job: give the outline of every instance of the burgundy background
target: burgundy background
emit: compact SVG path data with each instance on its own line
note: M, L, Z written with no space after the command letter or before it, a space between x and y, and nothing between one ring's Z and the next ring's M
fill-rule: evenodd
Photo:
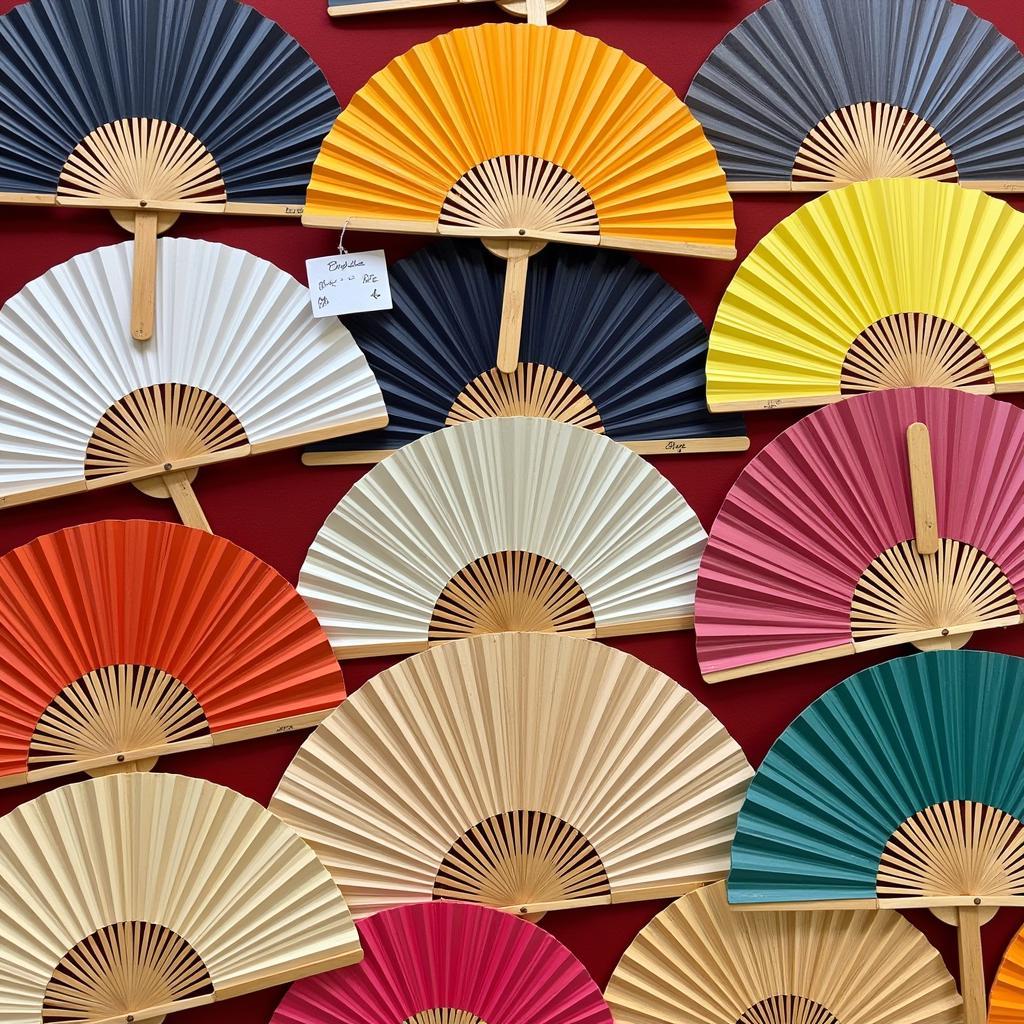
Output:
M214 530L264 558L294 582L310 542L330 510L361 473L357 468L303 468L296 450L202 469L195 488ZM615 645L647 661L693 691L727 725L756 767L773 740L803 707L833 684L870 663L906 652L898 649L709 687L698 676L692 632L615 641ZM735 23L759 6L759 0L571 0L554 24L597 36L643 62L683 96L702 59ZM342 104L378 69L411 46L450 29L504 16L487 4L331 20L322 0L252 0L253 5L293 34L324 69ZM0 301L5 301L29 281L76 254L125 239L110 217L102 212L0 207ZM50 531L102 518L175 519L172 507L126 486L4 511L0 518L0 552ZM331 232L306 229L292 222L186 215L168 234L206 238L250 250L304 280L304 259L332 252L338 240ZM208 778L266 803L304 734L294 734L162 759L157 769ZM579 956L602 986L635 933L665 904L652 902L550 914L541 924ZM653 462L689 500L708 528L728 488L749 457L799 416L780 412L750 416L751 453L656 458ZM735 265L691 259L643 257L684 293L708 324ZM283 991L275 989L173 1017L179 1024L265 1024ZM799 202L789 198L746 197L736 203L740 257ZM1019 0L971 0L972 9L1024 45L1024 7ZM1003 909L983 931L989 980L1007 942L1024 921L1024 910ZM349 250L384 247L393 261L423 244L421 239L352 234L345 240ZM908 915L940 948L955 973L955 933L924 911ZM1024 656L1024 630L981 632L970 645ZM345 663L350 691L389 663L380 659ZM33 786L0 794L1 813L49 788ZM14 7L12 0L0 0L0 14Z

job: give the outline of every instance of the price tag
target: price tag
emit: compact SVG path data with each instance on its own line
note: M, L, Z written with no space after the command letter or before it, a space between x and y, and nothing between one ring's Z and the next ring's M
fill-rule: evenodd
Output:
M384 250L312 258L306 261L311 305L314 317L325 317L392 308L391 292Z

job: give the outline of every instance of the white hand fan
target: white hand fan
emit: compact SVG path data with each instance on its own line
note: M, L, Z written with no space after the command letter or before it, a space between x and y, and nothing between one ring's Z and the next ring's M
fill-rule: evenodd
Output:
M124 243L76 257L28 284L0 310L0 505L12 505L134 480L149 494L173 498L186 524L210 529L188 485L198 466L380 426L388 422L382 395L362 352L337 320L312 318L307 291L295 279L262 259L222 245L185 239L161 239L157 290L161 297L153 340L142 346L124 341L130 308L133 242Z
M608 636L692 627L696 568L707 534L679 493L647 463L623 446L585 428L549 420L515 417L470 422L424 436L376 466L349 491L322 526L304 562L298 585L341 657L420 651L432 643L472 634L512 630L564 631L589 636Z
M439 899L461 900L532 914L547 910L678 895L725 874L738 809L752 772L740 748L714 716L674 681L628 655L585 640L546 634L505 634L460 640L415 656L374 678L341 704L302 745L269 805L320 855L358 918L393 906Z

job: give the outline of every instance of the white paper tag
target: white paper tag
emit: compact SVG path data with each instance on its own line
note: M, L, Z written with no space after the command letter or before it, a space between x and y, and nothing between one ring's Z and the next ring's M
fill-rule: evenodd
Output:
M314 317L325 317L393 308L390 285L384 250L361 252L310 259L306 261L311 305Z

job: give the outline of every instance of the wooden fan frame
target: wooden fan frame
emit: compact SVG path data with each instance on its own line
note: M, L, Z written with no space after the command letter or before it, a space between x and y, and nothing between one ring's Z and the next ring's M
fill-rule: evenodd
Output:
M353 15L381 13L406 10L482 3L486 0L365 0L356 4L328 6L328 12L331 17L343 17ZM554 13L566 6L569 0L497 0L493 0L499 8L518 17L529 19L530 23L547 24L547 14Z

